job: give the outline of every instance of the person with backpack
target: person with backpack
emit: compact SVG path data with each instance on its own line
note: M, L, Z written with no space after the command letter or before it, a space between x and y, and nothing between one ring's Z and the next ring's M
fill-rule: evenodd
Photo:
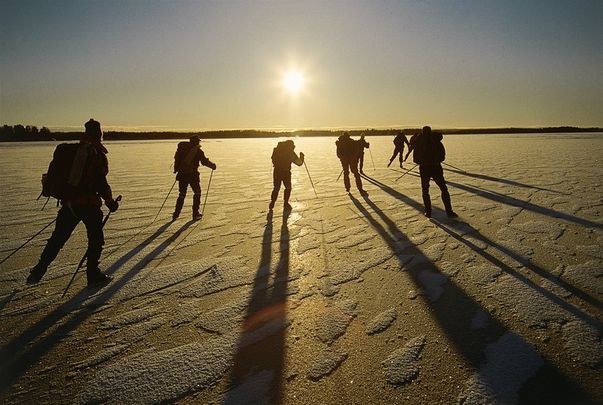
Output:
M103 146L101 124L91 118L85 125L85 132L79 144L60 144L56 148L47 174L43 176L43 195L59 199L61 207L58 213L54 230L43 251L37 264L31 271L27 279L28 285L39 282L80 221L85 224L88 238L87 257L87 287L101 286L111 281L112 277L103 274L98 266L104 243L103 226L102 199L111 212L118 210L118 202L113 199L111 188L106 179L108 171L107 149Z
M409 141L401 130L395 137L393 141L395 147L392 155L387 166L388 167L390 166L399 153L399 160L400 168L403 168L403 158L404 148L405 144L410 147Z
M179 143L174 158L174 173L177 174L176 179L179 183L179 193L172 219L176 220L179 216L181 212L189 184L193 191L192 220L200 220L202 215L199 211L201 197L200 176L198 169L200 163L204 166L216 170L217 166L208 159L199 145L200 141L199 136L195 135L190 137L189 141L184 141Z
M371 145L365 140L365 136L363 132L359 141L360 152L359 159L359 173L364 174L363 170L364 160L364 148L368 149Z
M358 163L360 152L363 148L359 141L351 139L348 132L344 132L344 134L340 136L336 142L336 150L337 156L340 160L343 170L345 191L350 193L350 183L349 172L351 171L355 178L356 185L361 195L368 195L368 192L364 191L358 168Z
M413 144L413 161L419 165L423 200L424 204L424 215L430 219L432 211L429 190L429 183L432 178L441 190L441 196L448 218L454 218L458 216L453 210L450 197L443 174L443 170L441 164L445 159L445 149L442 143L443 135L439 132L432 132L430 126L424 126L422 132L417 135Z
M300 151L299 158L295 152L294 153L295 145L292 140L286 140L278 143L274 149L271 158L274 167L273 174L273 189L271 195L271 201L269 204L269 210L273 209L281 187L281 182L284 186L284 211L290 211L293 207L289 204L289 200L291 192L291 164L294 163L298 166L304 164L304 153Z

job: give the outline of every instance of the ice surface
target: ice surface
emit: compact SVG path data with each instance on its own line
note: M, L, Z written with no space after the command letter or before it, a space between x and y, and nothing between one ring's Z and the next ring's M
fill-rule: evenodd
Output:
M365 200L352 188L351 198L336 179L340 169L332 138L295 138L296 151L303 151L319 197L315 197L304 167L292 166L292 213L282 215L282 190L272 214L267 211L272 182L270 154L278 139L243 139L204 141L205 154L219 164L207 196L209 170L201 168L202 202L208 197L202 221L190 222L192 195L189 191L180 219L170 222L177 193L172 192L162 210L158 212L174 179L170 169L176 141L108 142L111 186L125 199L107 223L101 269L114 277L113 283L100 290L86 290L84 271L80 272L64 298L60 298L86 248L86 230L80 224L38 285L23 285L50 234L49 228L0 266L0 356L0 402L8 404L91 402L128 403L210 403L271 402L275 397L274 386L279 386L282 404L299 403L310 397L318 403L452 403L457 401L501 403L530 402L522 387L544 393L571 380L600 404L601 325L603 228L600 191L603 168L596 165L603 153L603 138L596 134L582 137L531 135L446 136L447 161L467 171L444 170L458 219L446 219L438 188L432 184L433 219L424 218L419 178L385 168L392 149L389 136L370 140L376 167L363 182L370 195ZM0 144L0 169L12 175L0 178L0 259L7 255L56 216L53 203L40 212L39 176L46 168L55 143ZM560 370L562 381L530 379L543 357ZM247 372L235 380L229 378L236 363L242 363ZM12 153L30 157L26 160L4 158ZM510 376L511 362L518 362L516 376ZM445 341L447 350L437 353L438 343ZM416 380L418 371L430 373Z

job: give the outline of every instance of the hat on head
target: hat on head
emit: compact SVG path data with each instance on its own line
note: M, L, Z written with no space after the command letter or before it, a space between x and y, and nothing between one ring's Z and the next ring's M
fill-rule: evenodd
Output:
M84 124L85 128L85 136L95 139L101 139L103 134L101 128L101 124L97 121L92 118Z
M192 143L196 143L197 145L200 141L200 139L198 135L194 135L190 137L189 140Z

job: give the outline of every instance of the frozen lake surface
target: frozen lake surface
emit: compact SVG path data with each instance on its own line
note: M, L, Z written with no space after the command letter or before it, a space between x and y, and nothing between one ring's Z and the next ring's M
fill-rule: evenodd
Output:
M39 285L24 286L28 271L37 261L51 228L0 266L0 403L146 403L178 401L182 403L371 403L603 403L601 324L603 289L603 136L594 134L545 135L445 136L448 163L465 171L446 166L445 174L458 220L446 219L437 186L432 183L433 219L424 218L419 177L413 172L398 180L403 171L385 168L393 147L390 137L367 138L372 148L365 155L365 200L352 185L352 196L346 194L341 180L335 183L341 168L335 153L335 138L297 138L296 152L303 152L318 195L314 195L305 167L293 166L292 214L282 217L282 190L273 215L267 214L273 175L269 155L279 139L203 140L204 153L219 167L213 175L203 220L190 222L192 195L190 189L180 220L170 222L177 192L175 188L157 219L153 220L174 180L171 165L177 141L109 142L110 181L115 195L124 195L121 207L107 222L101 268L116 278L104 290L86 291L83 271L64 298L60 298L86 247L85 228L80 224ZM56 206L35 200L56 143L0 144L0 259L8 254L56 217ZM204 202L210 170L201 167Z

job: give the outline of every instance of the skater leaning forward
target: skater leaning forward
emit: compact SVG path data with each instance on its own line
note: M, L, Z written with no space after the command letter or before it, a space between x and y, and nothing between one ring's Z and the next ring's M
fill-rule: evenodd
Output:
M176 220L179 216L181 212L189 184L193 192L193 211L192 216L193 220L198 220L202 217L199 211L201 197L200 178L198 168L200 163L204 166L216 170L217 166L206 157L199 145L200 141L199 136L195 135L187 141L180 142L175 155L174 168L174 173L177 173L176 179L179 183L179 193L172 219Z
M356 185L361 195L368 195L368 192L364 191L358 168L358 162L361 151L363 147L359 141L351 139L349 133L347 132L340 136L336 142L336 153L341 162L344 179L344 184L346 192L350 193L350 183L349 172L351 171L355 178Z
M398 154L399 156L399 160L400 168L403 168L403 158L404 148L405 144L410 147L409 141L401 130L395 137L393 141L394 145L394 150L392 155L387 166L388 168L395 159Z
M274 168L273 173L273 189L271 195L271 201L269 205L269 210L273 209L281 187L281 182L284 186L284 210L287 211L292 209L289 200L291 193L291 164L294 163L298 166L304 165L304 155L302 151L298 157L294 150L296 146L292 140L286 140L278 143L274 149L271 157Z
M102 273L98 267L104 242L103 227L103 215L101 208L103 200L111 212L118 210L118 202L113 199L111 189L106 178L108 171L107 149L102 145L102 132L100 123L91 118L85 125L85 132L79 144L60 144L55 150L48 172L43 178L43 195L59 198L61 206L56 219L55 228L42 253L38 263L31 271L27 279L28 284L38 283L77 225L81 221L85 224L88 238L87 257L87 282L89 287L108 283L113 279Z

